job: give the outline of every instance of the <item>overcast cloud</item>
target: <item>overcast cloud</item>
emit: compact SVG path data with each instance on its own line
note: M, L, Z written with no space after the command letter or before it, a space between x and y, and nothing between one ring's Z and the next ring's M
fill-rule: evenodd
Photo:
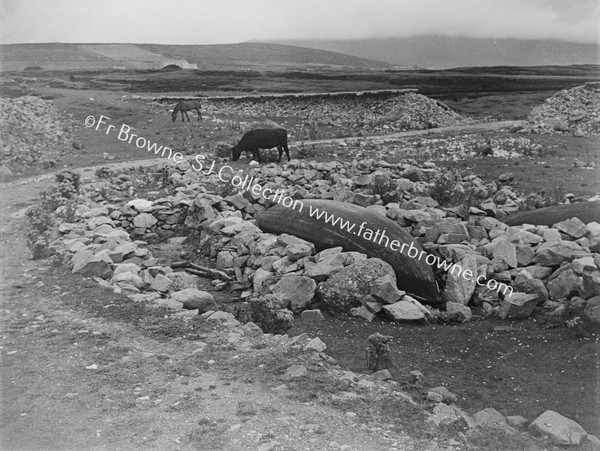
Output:
M48 42L103 42L178 44L225 44L250 40L313 39L350 39L376 37L401 37L428 34L452 36L501 38L552 39L595 43L599 42L600 13L598 0L294 0L63 0L1 0L0 25L3 43Z

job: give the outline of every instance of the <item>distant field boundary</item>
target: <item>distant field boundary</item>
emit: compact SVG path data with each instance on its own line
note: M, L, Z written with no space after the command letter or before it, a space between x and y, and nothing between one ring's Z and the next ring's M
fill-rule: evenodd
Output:
M136 100L158 102L175 102L181 99L186 100L255 100L265 98L297 99L308 98L328 97L343 98L361 97L365 96L370 97L389 97L403 94L419 92L416 88L407 88L405 89L391 89L375 90L353 91L327 92L288 93L253 94L225 96L157 96L153 97L139 96L128 96L129 99Z

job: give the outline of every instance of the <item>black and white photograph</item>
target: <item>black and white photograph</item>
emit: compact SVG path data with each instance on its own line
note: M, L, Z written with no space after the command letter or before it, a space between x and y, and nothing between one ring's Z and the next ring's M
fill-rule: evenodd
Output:
M1 0L0 11L0 450L16 451L600 451L600 0L51 0Z

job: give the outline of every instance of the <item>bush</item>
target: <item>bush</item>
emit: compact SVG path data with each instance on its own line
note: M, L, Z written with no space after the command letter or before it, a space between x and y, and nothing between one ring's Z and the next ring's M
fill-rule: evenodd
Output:
M309 146L305 146L305 142L301 142L301 146L297 147L295 152L297 158L303 159L316 158L318 153L316 147L313 143Z
M369 187L372 193L380 195L381 199L386 203L395 202L399 200L400 194L397 189L397 184L395 180L389 175L379 175L374 178L370 184Z
M80 187L80 174L73 171L67 170L60 173L56 174L56 180L59 184L59 190L62 196L68 199L72 198L79 193Z
M40 202L29 208L26 213L28 224L26 235L27 244L31 251L34 259L45 258L53 254L50 244L52 237L52 229L55 224L55 219L58 218L69 222L75 219L76 206L75 197L78 194L80 186L80 175L72 171L65 171L56 175L56 179L58 186L42 192Z
M105 167L101 167L96 170L95 173L96 178L101 179L106 179L111 177L112 176L112 172L109 168Z
M216 157L229 159L231 156L231 146L228 144L220 142L215 147L215 153Z
M487 191L480 186L477 186L470 182L463 182L460 174L456 171L451 171L440 175L434 182L429 194L436 201L443 206L463 206L467 209L472 206L477 205L487 197Z
M461 177L456 171L441 174L440 176L436 178L430 191L429 195L441 205L444 206L454 206L461 203L463 195L459 187L459 183L461 182Z

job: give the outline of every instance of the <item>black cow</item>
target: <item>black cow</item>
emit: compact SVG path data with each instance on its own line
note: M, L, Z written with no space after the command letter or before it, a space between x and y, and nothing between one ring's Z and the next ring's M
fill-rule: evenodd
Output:
M259 149L270 149L276 146L279 152L278 164L281 160L284 149L289 162L290 158L289 150L287 144L287 131L284 129L256 129L248 132L242 137L238 144L232 148L232 161L238 161L242 151L247 152L252 152L254 158L261 164Z

